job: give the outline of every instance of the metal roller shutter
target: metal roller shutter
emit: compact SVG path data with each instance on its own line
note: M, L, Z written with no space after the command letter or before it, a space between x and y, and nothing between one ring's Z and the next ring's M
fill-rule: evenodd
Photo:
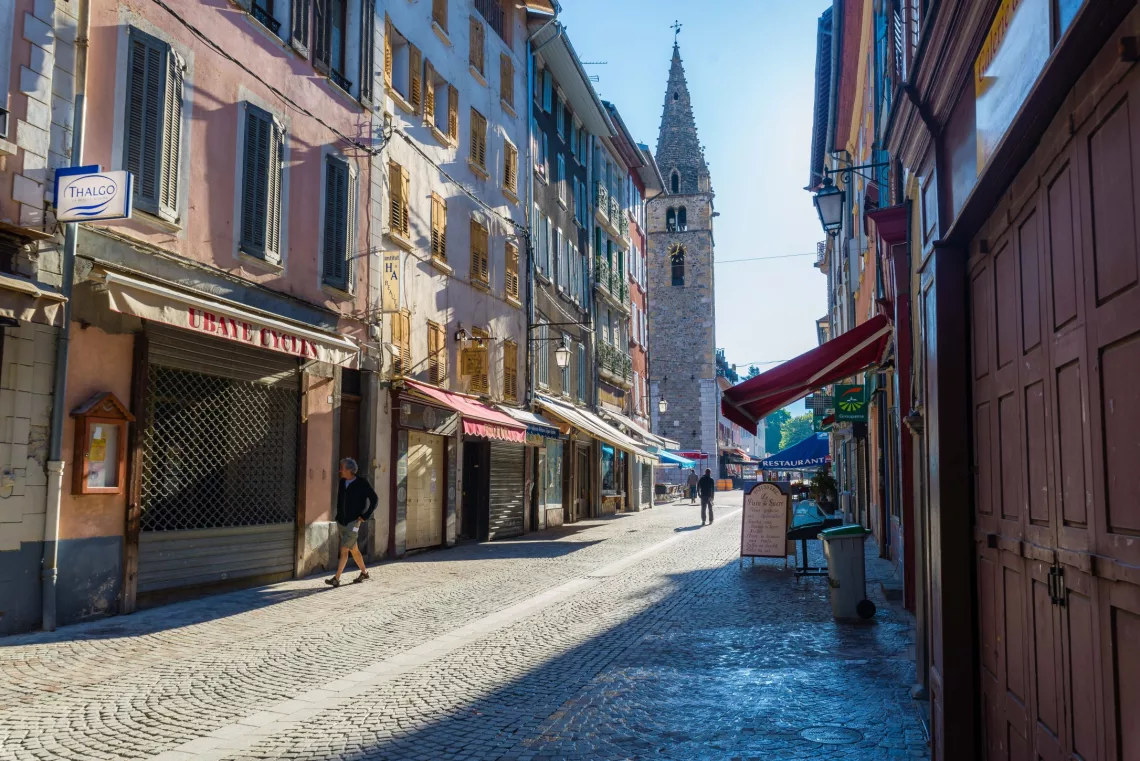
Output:
M300 426L300 385L297 360L279 354L236 347L223 341L161 326L148 325L148 383L143 437L138 578L138 593L185 588L244 578L263 580L292 576L294 562L298 433Z
M500 442L490 442L489 501L489 540L521 535L524 530L524 476L523 472L524 454L524 446Z

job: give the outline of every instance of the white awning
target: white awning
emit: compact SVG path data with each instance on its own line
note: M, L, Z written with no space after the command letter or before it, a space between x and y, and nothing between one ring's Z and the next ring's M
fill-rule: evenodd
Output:
M561 432L557 423L529 411L504 405L497 405L497 408L519 422L527 426L527 432L530 434L553 439L561 438Z
M658 456L643 449L643 444L633 439L586 410L571 406L539 394L536 397L536 402L552 415L600 440L650 462L659 462Z
M62 324L63 306L67 299L54 291L42 289L32 281L12 275L0 275L0 316L20 322L32 322L47 325L57 326Z
M223 340L295 356L301 359L316 360L349 367L357 367L359 350L355 343L343 335L290 321L239 305L235 302L196 294L125 275L117 272L107 271L104 276L112 310L144 319L160 322L191 331L208 334Z
M649 444L664 449L675 449L679 448L679 443L675 441L664 438L652 433L636 423L631 419L623 415L607 410L601 410L602 415L617 425L624 426L630 429L639 437Z

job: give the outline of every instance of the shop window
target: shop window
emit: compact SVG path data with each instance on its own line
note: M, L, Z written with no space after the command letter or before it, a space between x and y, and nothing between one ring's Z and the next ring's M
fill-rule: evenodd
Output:
M614 447L607 444L602 444L601 449L601 469L602 491L611 493L617 491L617 472L616 453Z
M545 469L543 476L543 484L545 503L549 506L559 506L562 502L562 475L563 445L561 441L548 439L546 444Z
M134 207L172 222L178 221L180 173L180 148L182 139L183 81L185 66L181 57L167 43L131 27L129 34L129 50L124 157L123 168L134 175Z

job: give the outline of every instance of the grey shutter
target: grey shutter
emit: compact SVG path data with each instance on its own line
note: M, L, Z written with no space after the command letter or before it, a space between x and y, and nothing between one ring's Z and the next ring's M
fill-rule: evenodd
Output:
M373 104L374 69L375 0L362 0L361 49L361 68L359 77L360 87L360 102L369 107Z
M168 48L167 57L165 91L163 95L163 125L161 155L161 184L159 190L158 214L169 221L176 221L178 217L180 163L180 149L183 103L183 77L184 65L180 56Z
M243 166L241 240L241 250L246 253L261 257L265 256L268 177L268 155L270 151L270 140L271 118L262 110L247 104L246 111L245 152Z
M276 119L271 119L268 158L268 183L266 213L265 258L275 263L281 262L281 249L283 158L285 134L283 127Z
M135 176L134 204L139 209L158 214L161 179L160 142L163 131L163 105L165 74L167 63L168 45L131 27L129 41L129 54L128 91L124 153L124 168Z
M291 0L290 26L291 24L290 43L298 52L305 56L309 54L310 34L311 0Z
M326 161L326 177L323 246L323 279L325 283L340 288L344 288L347 247L348 167L344 161L330 156Z
M330 67L331 35L331 0L315 0L315 19L313 41L314 68L325 74L329 73Z

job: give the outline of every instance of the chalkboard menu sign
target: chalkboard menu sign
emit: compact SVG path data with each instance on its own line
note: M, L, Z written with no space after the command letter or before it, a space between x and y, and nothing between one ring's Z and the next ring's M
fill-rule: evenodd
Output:
M786 537L788 526L790 503L790 497L777 484L762 482L754 486L744 497L741 543L741 557L753 557L786 558Z

